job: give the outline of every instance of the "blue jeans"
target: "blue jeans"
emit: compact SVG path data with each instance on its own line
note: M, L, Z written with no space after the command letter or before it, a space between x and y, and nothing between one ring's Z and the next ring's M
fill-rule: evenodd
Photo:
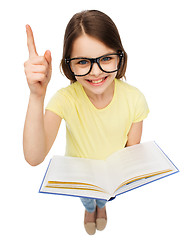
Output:
M107 201L107 200L94 199L88 198L80 198L82 202L82 203L88 212L94 212L96 208L97 205L99 208L103 208L105 205Z

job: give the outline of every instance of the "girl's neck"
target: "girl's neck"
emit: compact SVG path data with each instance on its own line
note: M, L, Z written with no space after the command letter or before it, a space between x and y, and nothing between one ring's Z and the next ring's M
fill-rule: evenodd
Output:
M84 90L89 99L96 108L100 109L104 108L108 105L109 105L113 98L114 94L115 85L115 81L112 82L112 83L103 93L99 94L94 94L86 89L84 87Z

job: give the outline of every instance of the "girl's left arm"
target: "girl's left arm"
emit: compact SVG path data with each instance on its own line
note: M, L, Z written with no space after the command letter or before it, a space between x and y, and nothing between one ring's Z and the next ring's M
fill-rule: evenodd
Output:
M132 123L132 125L129 131L128 135L128 139L126 144L126 148L128 146L136 145L134 144L139 144L141 140L142 133L143 121L139 121L141 122Z

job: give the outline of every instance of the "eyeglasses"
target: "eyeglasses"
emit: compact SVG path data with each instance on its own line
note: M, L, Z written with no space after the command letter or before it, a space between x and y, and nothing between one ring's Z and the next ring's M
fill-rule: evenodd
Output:
M104 72L108 73L112 73L118 71L120 68L122 61L123 56L123 52L122 51L118 51L117 53L108 54L101 56L97 58L86 58L82 57L78 58L65 59L65 63L68 64L70 70L74 76L84 76L90 73L92 69L94 63L97 63L98 67Z

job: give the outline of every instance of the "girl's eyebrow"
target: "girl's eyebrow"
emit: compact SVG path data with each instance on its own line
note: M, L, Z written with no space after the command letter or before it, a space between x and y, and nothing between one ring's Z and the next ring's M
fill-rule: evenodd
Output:
M114 52L104 54L97 57L86 57L84 56L85 57L81 56L76 57L78 56L74 57L69 58L71 59L75 58L88 59L93 59L100 58L100 57L112 54L116 54L117 52L114 51Z

